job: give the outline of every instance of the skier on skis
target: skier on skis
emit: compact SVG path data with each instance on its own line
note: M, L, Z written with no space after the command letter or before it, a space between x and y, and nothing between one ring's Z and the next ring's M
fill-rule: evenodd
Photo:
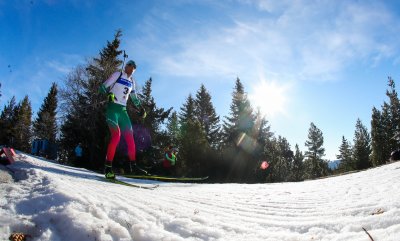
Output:
M108 145L105 164L105 177L109 179L114 179L115 175L112 170L112 165L117 145L118 145L121 135L125 138L128 150L128 154L129 160L126 164L125 172L132 173L134 169L136 171L146 172L136 167L136 151L132 128L131 122L128 115L126 107L128 98L128 96L138 110L138 115L144 119L146 116L146 112L137 96L135 86L135 82L132 76L136 69L136 65L133 60L129 60L125 66L124 71L113 73L100 87L100 93L107 93L108 101L106 112L106 119L111 135L110 141Z
M167 176L173 174L175 168L176 160L176 156L179 150L171 145L166 149L163 162L164 174Z

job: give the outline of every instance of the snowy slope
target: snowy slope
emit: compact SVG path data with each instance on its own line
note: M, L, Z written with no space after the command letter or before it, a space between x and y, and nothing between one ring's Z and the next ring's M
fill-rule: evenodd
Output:
M19 161L11 166L18 182L0 182L0 240L7 240L10 233L15 231L30 234L33 238L28 240L165 240L270 240L289 241L339 240L366 241L370 240L363 227L371 234L375 241L400 241L400 162L357 173L325 179L295 183L261 184L250 185L236 184L189 184L161 183L159 188L152 190L140 189L99 181L101 175L82 169L64 166L31 157L23 154L19 154ZM141 185L149 185L150 181Z

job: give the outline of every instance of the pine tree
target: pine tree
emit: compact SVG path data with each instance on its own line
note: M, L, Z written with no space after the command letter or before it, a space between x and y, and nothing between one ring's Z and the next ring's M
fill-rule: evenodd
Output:
M178 143L178 142L180 135L180 129L178 117L178 116L175 110L170 116L168 119L166 129L167 127L167 134L169 138L168 141L170 143Z
M31 117L32 119L32 111L31 104L29 100L28 96L25 96L23 100L19 103L16 109L15 116L15 120L14 125L12 129L14 138L14 147L24 152L30 152L31 148L30 144L32 136L31 126L32 124Z
M260 169L262 161L270 160L271 156L270 155L270 148L273 138L274 134L271 132L271 128L268 122L262 114L260 110L258 109L255 116L256 116L255 122L252 133L252 137L255 141L255 147L252 152L253 158L249 161L249 165L254 165L254 169L256 170L256 177L258 179L253 181L265 182L270 171L269 169L266 170ZM254 175L251 173L249 173L249 182L251 182Z
M254 124L253 110L252 109L250 103L244 90L243 85L238 77L236 81L235 89L232 95L233 96L232 103L230 107L230 116L225 118L223 125L223 142L224 146L232 147L237 145L243 135L243 134L247 135L251 134Z
M179 122L181 127L179 145L180 149L178 166L180 170L181 174L189 174L197 176L201 175L205 175L209 165L207 158L207 154L209 147L209 145L206 138L206 134L203 129L199 121L195 117L195 102L190 94L182 107L179 116Z
M9 145L13 145L14 137L14 135L13 128L16 121L17 106L15 98L15 96L13 96L10 100L7 105L5 105L3 110L0 116L0 140L2 144Z
M107 41L107 45L101 50L99 54L99 58L94 58L93 61L87 68L91 78L90 77L89 81L87 88L94 91L90 91L90 94L93 94L91 101L95 101L98 96L98 87L110 76L117 70L123 71L119 68L123 62L117 58L122 54L123 50L119 50L122 34L122 30L117 30L117 31L112 42Z
M57 99L58 88L56 83L53 83L49 92L38 112L36 120L33 123L33 131L35 138L40 139L44 139L49 141L52 143L56 143L57 131L57 118L56 120L58 102Z
M253 127L253 132L252 137L255 141L256 139L257 146L254 151L254 155L260 160L267 158L267 151L265 148L267 144L267 143L271 142L272 139L274 135L272 131L268 121L266 120L265 116L262 115L260 110L258 108L256 115L255 123Z
M272 173L272 180L275 182L281 182L288 181L290 180L292 164L293 160L293 153L291 150L290 145L286 138L282 137L283 136L278 136L278 138L273 141L274 156L271 158L270 165L272 169L271 171Z
M250 176L254 176L254 169L258 162L257 158L253 156L253 152L257 145L257 141L253 137L253 133L255 122L255 118L250 103L244 90L244 88L239 78L237 78L233 94L232 95L232 102L230 108L230 116L225 117L223 124L222 137L222 148L223 158L226 165L225 167L229 172L228 181L248 182Z
M296 144L295 147L295 153L293 159L291 177L292 177L291 180L294 181L301 181L303 180L304 172L304 167L303 163L304 157L303 153L300 150L298 144Z
M191 94L189 94L189 95L186 100L186 101L180 109L181 111L179 115L179 119L182 124L183 122L183 124L189 121L193 121L196 120L195 111L195 103L193 98Z
M389 102L384 102L382 106L382 111L377 110L374 106L372 111L371 130L371 164L375 166L384 164L390 157L391 152L400 148L400 102L397 93L395 89L395 84L394 80L390 77L388 77L388 87L389 87L386 91L386 95L389 99Z
M374 107L373 110L371 124L371 150L372 152L371 157L371 161L374 166L383 165L389 158L391 150L390 140L388 131L392 133L390 129L390 124L389 111L388 113L389 108L386 102L383 107L383 112L381 112Z
M105 158L106 144L108 141L107 135L109 134L104 114L104 110L106 103L106 97L98 92L100 85L110 76L119 69L122 63L117 57L123 53L119 50L120 40L123 31L119 30L116 33L112 42L107 41L107 46L103 48L100 54L100 58L94 58L92 63L87 67L89 75L88 84L85 95L88 106L94 107L96 108L88 108L87 112L88 116L84 119L84 123L87 123L88 129L88 135L83 142L83 145L88 147L89 155L89 161L98 168L103 168Z
M324 140L322 131L316 127L314 123L311 123L308 136L308 140L306 141L305 146L309 149L305 152L306 160L304 164L305 166L305 178L315 178L327 175L327 163L322 159L325 154L325 150L323 147Z
M161 124L162 126L169 116L173 108L172 107L167 110L163 108L158 108L152 95L152 78L146 81L146 82L139 96L140 100L141 98L142 106L146 109L147 117L143 120L133 111L135 108L132 103L128 103L128 109L131 109L130 113L134 113L136 114L130 114L133 123L141 123L151 132L151 136L153 141L152 144L159 146L167 146L168 138L165 132L161 130Z
M205 131L207 140L211 147L215 150L219 147L221 138L220 133L219 117L216 112L211 100L211 96L208 92L203 84L202 84L196 95L195 104L195 114L198 120Z
M337 157L340 161L339 168L342 172L345 172L355 170L355 166L352 157L352 149L351 145L348 141L343 135L342 138L342 142L339 148L339 153L337 156Z
M390 114L391 118L390 121L389 126L388 126L391 131L390 135L393 133L393 136L388 136L388 138L390 141L390 146L391 150L395 150L400 147L399 138L395 138L395 136L400 135L400 101L398 97L398 95L395 89L395 84L394 80L390 77L388 77L388 84L389 88L386 93L386 94L389 98L390 102L389 101Z
M106 97L98 92L100 85L112 74L119 70L122 61L117 58L122 52L119 48L122 31L118 29L112 42L107 41L107 45L100 51L99 56L91 61L86 68L83 66L78 66L72 74L65 80L72 83L66 84L66 89L62 91L63 103L62 107L64 112L63 115L65 119L64 123L61 129L62 144L64 149L69 152L69 156L73 155L72 150L76 147L77 143L81 142L84 150L85 161L84 165L91 164L87 166L96 169L102 169L104 165L104 160L106 148L108 129L105 118L104 113L106 102Z
M74 70L69 73L65 80L66 83L65 88L60 90L60 103L61 117L63 121L60 130L60 141L59 162L67 164L73 164L81 166L85 166L82 164L72 163L74 154L73 153L74 149L79 142L83 143L85 148L87 145L85 140L88 133L81 130L86 130L86 123L83 121L88 118L87 110L95 107L88 106L85 96L84 98L85 86L87 86L89 75L84 66L77 66ZM85 156L87 153L83 152Z
M365 169L371 166L370 163L371 145L371 141L370 136L367 129L362 123L360 119L357 119L356 128L353 141L354 141L353 153L353 157L355 165L357 170L360 170Z
M395 89L395 84L394 80L390 77L388 77L388 85L389 89L386 92L387 97L389 97L389 103L384 103L382 113L382 117L385 122L386 141L386 145L384 145L385 149L381 151L388 155L382 157L385 159L380 160L379 164L382 164L389 160L390 152L400 149L400 102L397 93ZM372 136L372 131L371 134Z

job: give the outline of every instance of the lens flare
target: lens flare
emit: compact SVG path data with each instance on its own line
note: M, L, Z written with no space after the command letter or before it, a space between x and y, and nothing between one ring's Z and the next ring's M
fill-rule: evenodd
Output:
M263 80L253 87L253 92L249 94L249 98L251 102L254 107L259 108L262 114L266 115L270 117L273 117L280 114L286 114L286 107L288 100L288 85L279 85L274 82L268 82Z
M260 166L260 169L265 170L269 167L269 163L267 161L263 161Z

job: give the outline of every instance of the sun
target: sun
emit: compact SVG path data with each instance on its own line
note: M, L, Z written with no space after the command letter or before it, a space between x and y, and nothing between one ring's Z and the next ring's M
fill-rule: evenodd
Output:
M288 85L279 85L273 81L268 82L262 79L258 84L254 85L252 93L249 94L249 98L252 104L255 108L259 108L262 114L266 115L268 117L274 117L281 114L286 114L286 111L288 99Z

